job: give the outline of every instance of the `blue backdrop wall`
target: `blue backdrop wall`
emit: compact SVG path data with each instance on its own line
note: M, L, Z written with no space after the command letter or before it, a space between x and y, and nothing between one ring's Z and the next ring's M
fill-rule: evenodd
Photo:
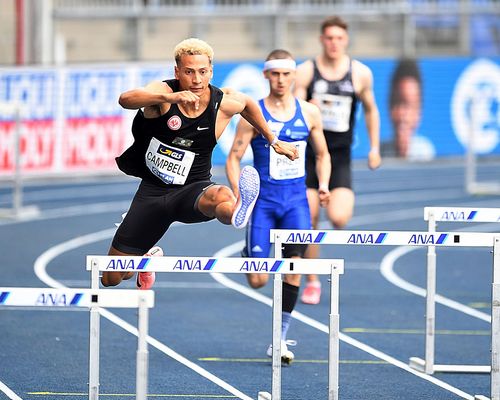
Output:
M419 125L415 133L420 145L411 157L424 160L436 157L455 156L464 154L470 132L475 131L475 151L481 154L500 154L500 58L477 59L465 58L424 58L416 60L422 83L422 107ZM247 63L220 63L215 65L213 84L217 86L230 86L247 93L255 98L264 97L268 91L268 86L261 73L262 64L257 62ZM394 136L389 111L389 98L392 76L400 60L393 59L379 60L360 60L371 68L374 78L374 91L381 118L381 142L390 142ZM357 114L353 154L355 158L365 158L368 151L369 144L361 106ZM232 139L235 123L234 121L225 133L215 154L214 163L223 163Z

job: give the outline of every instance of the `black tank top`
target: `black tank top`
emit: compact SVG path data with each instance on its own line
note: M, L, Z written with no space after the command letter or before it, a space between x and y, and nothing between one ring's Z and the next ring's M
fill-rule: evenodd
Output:
M313 78L307 90L307 100L314 99L318 101L322 115L323 127L327 143L329 149L342 146L349 146L352 144L355 119L355 112L358 100L354 90L352 79L352 62L350 62L349 69L343 78L339 80L333 81L325 79L321 74L317 66L316 60L312 60L314 68Z
M133 143L122 155L115 159L120 170L129 175L136 176L162 186L180 186L198 181L208 181L211 177L211 161L213 149L217 143L215 132L216 117L224 93L217 87L210 85L211 97L206 110L199 116L195 118L189 118L180 111L177 104L171 104L170 108L167 113L155 118L145 118L142 110L138 110L132 125ZM179 83L177 79L163 81L169 85L174 92L179 91Z

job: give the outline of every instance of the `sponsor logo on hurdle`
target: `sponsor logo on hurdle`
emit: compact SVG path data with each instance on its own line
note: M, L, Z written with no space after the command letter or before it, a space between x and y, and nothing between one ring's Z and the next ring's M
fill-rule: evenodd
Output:
M0 305L5 303L10 293L11 292L1 292L0 295Z
M463 211L445 211L441 217L441 220L458 221L470 221L474 220L475 216L476 216L478 211L474 210L469 213L467 213Z
M348 240L347 239L347 243L358 244L380 244L384 241L388 234L386 233L379 233L378 235L370 234L351 234Z
M271 264L266 261L244 261L242 267L241 265L240 271L253 272L259 272L263 271L272 272L276 272L280 270L283 265L284 261L276 261Z
M449 234L412 234L409 241L408 240L408 244L420 244L424 245L431 244L443 244L446 240Z
M321 243L325 237L327 232L319 232L313 239L313 235L310 233L302 233L298 232L296 233L291 233L288 237L285 242L288 243Z
M206 264L202 264L201 260L178 259L175 264L173 268L174 271L191 271L195 270L202 271L211 271L216 262L216 259L210 259Z
M35 304L45 306L77 306L83 296L83 293L77 293L73 296L62 294L53 293L47 292L49 293L41 293L38 297Z
M129 260L117 258L118 259L111 259L106 268L106 270L144 270L149 262L150 258L143 257L137 265L133 259Z

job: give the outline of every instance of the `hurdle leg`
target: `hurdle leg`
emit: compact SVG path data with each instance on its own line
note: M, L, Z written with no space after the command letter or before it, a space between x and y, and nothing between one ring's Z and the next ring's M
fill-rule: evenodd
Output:
M273 282L274 283L273 290L273 322L272 327L273 331L272 342L272 400L281 400L281 344L282 304L282 278L281 274L275 274ZM281 258L282 254L282 243L280 235L275 235L275 258Z
M98 400L99 396L99 352L100 342L100 318L97 294L92 295L92 301L90 309L90 325L89 348L89 400ZM99 288L98 284L99 270L97 261L93 260L92 262L91 279L91 288L97 291Z
M328 362L329 370L329 391L328 400L338 400L339 396L339 277L332 266L332 271L330 281L330 307L329 330L329 358Z
M428 246L427 267L427 281L426 304L426 323L425 346L425 373L430 374L434 373L435 340L435 305L436 283L436 255L435 246Z
M492 316L491 339L491 378L491 400L500 400L500 345L499 341L500 337L500 237L495 237L494 241L493 260L493 274L492 297Z
M424 359L417 357L411 357L409 365L413 368L431 375L434 373L435 339L435 306L436 284L436 251L435 246L429 245L427 249L427 263L426 300L425 329L425 350ZM436 232L436 223L434 213L435 212L431 211L428 218L428 232L432 233Z
M148 351L147 346L148 324L148 309L146 305L146 299L141 296L139 305L138 328L138 344L136 368L136 400L147 400L148 369Z
M430 374L434 373L435 338L435 305L436 283L436 251L435 246L428 246L427 261L427 281L426 304L426 322L425 351L425 373ZM432 211L429 216L428 231L432 233L436 232L436 225L434 213Z

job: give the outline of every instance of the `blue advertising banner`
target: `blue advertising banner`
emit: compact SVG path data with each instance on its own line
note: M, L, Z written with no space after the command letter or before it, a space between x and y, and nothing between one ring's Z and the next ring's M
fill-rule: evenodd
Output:
M130 63L125 65L86 65L46 68L36 67L0 68L0 165L0 177L10 175L14 169L15 119L13 112L7 113L1 105L5 103L21 106L20 143L20 161L23 172L28 174L82 172L118 172L114 158L126 149L133 139L129 129L136 110L123 110L118 103L119 94L132 88L145 86L150 81L168 79L174 77L174 65L170 62L151 64ZM484 58L447 57L398 60L392 59L360 60L371 68L374 78L373 87L381 118L381 151L383 156L423 161L435 158L464 155L472 133L475 152L482 155L500 155L500 57ZM268 84L262 73L262 62L252 61L235 63L215 63L212 83L219 87L229 87L247 94L256 100L268 95ZM369 144L362 107L358 106L356 114L355 139L353 145L353 158L365 159L369 149ZM239 116L235 116L220 139L213 156L213 165L223 165L232 143ZM250 148L243 161L251 161Z
M416 60L360 60L371 68L374 78L374 91L381 118L381 149L384 156L424 161L437 157L463 155L472 131L475 135L474 146L477 154L500 154L500 58L424 58ZM268 85L261 73L262 63L252 62L248 63L223 63L215 65L212 83L220 87L228 86L244 92L257 99L267 95ZM369 143L361 105L357 111L353 156L357 159L365 158L369 149ZM223 163L230 146L237 120L235 119L224 134L214 155L214 165Z

